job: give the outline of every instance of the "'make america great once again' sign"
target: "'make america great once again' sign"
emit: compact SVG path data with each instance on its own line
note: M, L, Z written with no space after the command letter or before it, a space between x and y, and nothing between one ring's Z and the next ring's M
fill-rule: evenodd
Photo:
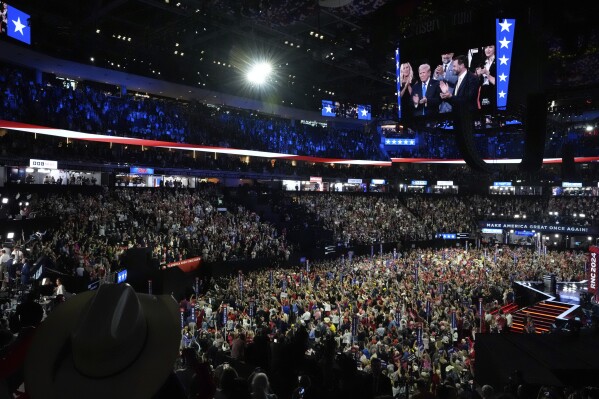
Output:
M479 228L511 229L518 230L533 230L542 232L561 233L568 233L585 235L586 234L597 234L599 229L595 226L571 226L552 224L541 224L537 223L515 222L492 221L479 221Z

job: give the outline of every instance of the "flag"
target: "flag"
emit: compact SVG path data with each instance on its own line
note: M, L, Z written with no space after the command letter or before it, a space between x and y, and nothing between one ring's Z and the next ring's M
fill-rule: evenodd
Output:
M452 311L451 324L452 331L457 329L457 320L455 311Z
M420 325L417 330L417 344L420 351L422 351L424 350L423 337L422 327Z
M336 108L334 102L329 100L322 100L322 116L333 117L337 116L336 115Z
M30 16L27 14L9 5L8 4L7 11L7 35L17 40L27 44L31 44L31 29L29 23Z
M358 317L357 315L354 315L352 322L351 330L352 336L353 337L355 338L357 336L358 322L359 322Z
M371 120L371 106L369 105L358 105L357 110L358 108L358 119L361 120Z
M401 72L400 55L400 51L398 47L395 51L395 55L396 77L396 92L398 108L398 118L401 122L402 117L401 100L400 94L401 92Z
M496 60L497 64L497 72L496 81L497 91L496 95L497 97L497 109L505 109L507 102L510 72L515 26L515 19L503 19L503 21L496 19L496 42L497 56Z

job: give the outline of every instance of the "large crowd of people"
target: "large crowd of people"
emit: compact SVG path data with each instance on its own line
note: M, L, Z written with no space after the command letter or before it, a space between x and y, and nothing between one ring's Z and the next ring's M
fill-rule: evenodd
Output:
M162 190L135 191L124 189L106 190L96 195L73 198L63 195L54 195L41 199L32 209L37 212L37 217L52 216L61 219L61 228L53 233L52 245L58 254L76 255L74 261L90 263L88 257L97 252L101 258L105 258L118 247L154 247L154 255L163 263L169 263L190 257L201 256L207 262L264 258L289 257L290 251L284 236L274 226L261 221L258 215L240 206L219 204L218 191L212 188L192 191Z
M475 357L473 347L477 332L509 332L511 316L500 309L515 300L511 281L538 281L550 272L560 281L582 281L586 254L572 251L557 252L504 246L474 248L404 249L399 245L393 252L366 257L349 255L329 261L306 261L293 269L257 269L204 281L199 292L179 299L185 316L181 342L182 360L175 366L180 384L191 397L213 398L251 397L252 390L285 398L357 397L406 397L407 392L437 392L436 397L474 396ZM37 218L55 218L59 223L29 238L28 251L10 248L6 286L25 287L32 283L29 271L40 254L51 260L51 268L59 273L88 281L105 281L128 248L149 247L161 264L200 255L206 262L261 259L288 259L293 249L284 232L262 219L260 215L227 200L216 186L205 186L193 190L171 189L92 188L79 194L69 190L39 197L26 195ZM296 193L281 196L299 212L329 230L342 242L363 243L433 239L436 232L474 229L477 218L494 213L507 215L526 214L529 220L545 220L551 208L564 215L581 206L593 207L593 198L559 198L487 196L361 195L352 194ZM276 219L294 221L295 216L273 201L270 210L281 213ZM67 290L60 284L56 288L69 302ZM482 297L482 311L476 308Z
M526 196L434 195L415 194L395 195L374 195L368 196L357 194L299 193L301 194L288 194L306 215L312 215L313 221L321 221L326 229L332 232L335 240L353 245L364 245L389 242L433 240L437 234L462 232L475 234L478 230L477 222L492 220L546 223L550 222L576 226L593 226L597 224L596 197L552 197Z
M511 316L500 311L501 307L514 301L511 280L539 280L545 272L555 273L560 281L577 281L583 277L584 253L552 252L542 256L532 250L501 248L494 255L492 249L470 250L457 249L415 250L373 257L346 258L325 262L315 262L296 270L264 270L245 274L241 283L238 275L212 281L207 291L191 301L183 300L189 325L184 328L182 346L196 346L205 361L217 367L226 359L233 362L230 367L241 367L239 361L256 365L269 374L273 391L282 397L297 397L298 390L304 388L311 397L405 397L407 391L414 393L413 384L419 390L436 392L438 397L474 397L472 382L476 367L473 345L478 332L509 332ZM483 298L484 314L482 318L477 307L479 298ZM457 396L441 396L442 389L452 391Z
M376 134L366 134L362 128L333 128L295 123L286 119L228 107L202 104L197 102L185 102L164 98L150 98L128 94L121 94L116 87L100 88L84 83L66 87L58 80L49 78L42 84L35 83L33 72L4 66L0 75L0 91L4 94L0 118L55 127L89 133L94 133L225 147L304 155L339 158L378 159L382 157L379 147L380 140Z

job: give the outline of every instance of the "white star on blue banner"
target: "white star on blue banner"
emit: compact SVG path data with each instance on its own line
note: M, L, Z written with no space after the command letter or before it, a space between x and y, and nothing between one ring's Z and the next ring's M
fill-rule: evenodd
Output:
M7 11L7 28L6 28L8 36L27 44L31 44L31 30L29 24L29 15L9 5L8 4Z
M505 109L507 104L509 80L515 27L515 19L496 19L496 38L497 60L497 77L496 81L497 97L497 109Z
M398 117L400 121L401 119L401 112L402 114L401 105L401 100L400 96L401 88L401 83L400 81L401 75L400 52L398 47L395 51L395 55L396 75L396 83L398 110Z
M358 119L361 120L371 120L371 106L369 105L358 105L357 108L358 112L357 110Z
M333 117L337 116L336 115L336 109L333 101L329 100L322 100L322 116Z

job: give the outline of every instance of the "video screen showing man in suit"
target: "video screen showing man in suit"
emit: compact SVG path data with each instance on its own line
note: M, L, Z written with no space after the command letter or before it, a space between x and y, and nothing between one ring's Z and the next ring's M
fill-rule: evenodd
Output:
M460 105L465 110L476 112L479 108L478 97L480 84L476 75L468 69L468 61L466 55L460 55L455 57L452 63L453 72L459 77L452 94L449 84L443 81L439 83L441 92L440 96L442 100L447 101L451 104L453 108Z
M417 116L436 115L439 111L439 106L441 101L439 83L437 80L431 79L431 68L429 64L423 64L419 66L419 81L413 84L412 89L412 98L414 106L414 115Z

